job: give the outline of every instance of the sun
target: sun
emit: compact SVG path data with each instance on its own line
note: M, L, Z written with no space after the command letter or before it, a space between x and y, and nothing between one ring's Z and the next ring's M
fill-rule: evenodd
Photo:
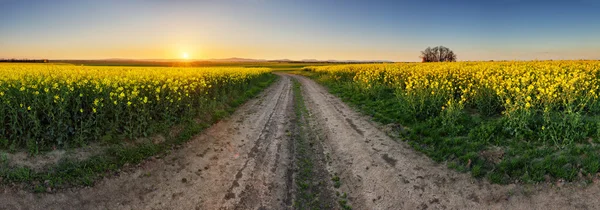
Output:
M184 59L188 59L189 58L189 54L187 52L183 52L185 53L182 53L182 58Z

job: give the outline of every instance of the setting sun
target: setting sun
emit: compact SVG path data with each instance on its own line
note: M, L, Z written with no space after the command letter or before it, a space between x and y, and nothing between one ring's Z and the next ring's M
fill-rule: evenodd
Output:
M186 52L185 51L182 55L183 60L184 59L188 59L189 57L188 53Z

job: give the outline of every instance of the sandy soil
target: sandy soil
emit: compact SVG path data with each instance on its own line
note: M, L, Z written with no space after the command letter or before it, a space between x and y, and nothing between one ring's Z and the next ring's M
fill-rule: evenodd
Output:
M292 85L291 78L297 78L303 86L303 95L309 111L310 134L319 144L316 150L325 154L316 162L323 180L330 183L328 175L338 174L342 183L340 189L324 189L324 193L347 192L352 209L600 209L600 188L597 183L583 187L576 184L547 184L532 186L510 185L502 186L471 178L469 174L458 173L441 164L435 163L425 156L411 149L406 143L389 138L376 124L353 110L313 81L300 76L281 74L281 79L257 97L239 108L233 115L209 128L179 149L161 159L151 159L117 176L102 180L93 187L69 189L50 194L35 194L7 187L0 188L0 209L266 209L293 209L296 187L294 181L294 151L293 136L288 133L295 130ZM329 199L337 196L322 196Z

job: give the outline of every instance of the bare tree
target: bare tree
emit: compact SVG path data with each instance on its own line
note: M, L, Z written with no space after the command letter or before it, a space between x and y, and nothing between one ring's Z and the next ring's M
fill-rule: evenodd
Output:
M433 48L429 47L427 48L423 51L421 51L421 54L422 62L452 62L456 61L456 55L453 51L446 47L442 46L438 46Z

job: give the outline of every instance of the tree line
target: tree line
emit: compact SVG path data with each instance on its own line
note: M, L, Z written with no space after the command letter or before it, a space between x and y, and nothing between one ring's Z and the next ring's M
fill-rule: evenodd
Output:
M7 63L46 63L49 61L46 59L0 59L0 62Z

